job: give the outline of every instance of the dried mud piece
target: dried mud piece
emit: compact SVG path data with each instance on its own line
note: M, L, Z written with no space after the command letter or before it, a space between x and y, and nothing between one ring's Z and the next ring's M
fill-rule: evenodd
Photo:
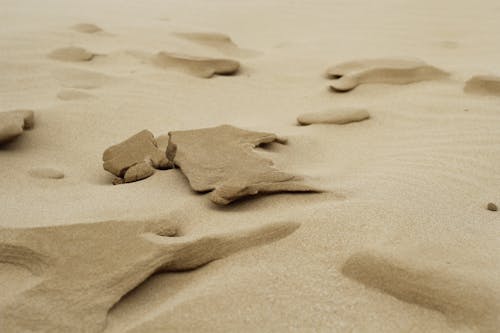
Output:
M14 111L0 112L0 144L9 142L13 140L22 134L25 129L31 129L34 125L34 115L33 111L29 110L12 110Z
M165 52L160 52L154 56L153 61L157 66L164 68L173 68L187 72L199 77L206 78L210 78L216 75L231 75L236 74L240 67L239 61L228 59L210 58L191 56Z
M119 184L132 182L147 178L153 174L155 169L167 169L173 166L168 160L164 152L159 149L156 141L152 133L147 130L143 130L124 141L105 150L103 154L103 168L118 177L113 182L113 184Z
M256 146L273 142L284 142L284 140L271 133L247 131L228 125L224 125L212 128L170 132L169 146L176 145L177 149L174 162L181 170L188 179L193 190L200 192L212 191L209 198L216 204L225 205L240 198L260 193L283 192L310 192L318 190L307 184L302 177L277 170L271 160L262 157L253 151Z
M205 235L186 235L171 237L179 233L176 225L167 219L153 222L141 221L134 222L114 221L35 228L15 229L0 228L0 262L4 267L27 271L30 277L26 287L10 292L8 297L0 299L0 321L3 332L100 332L104 330L108 311L125 295L156 272L173 272L193 269L241 250L283 238L297 229L300 224L293 222L282 222L230 232L222 232Z
M415 59L382 58L380 59L370 59L347 62L331 67L326 72L326 77L332 80L330 87L333 91L344 92L351 90L361 84L368 83L403 84L408 84L423 81L441 79L447 77L447 73L420 60Z

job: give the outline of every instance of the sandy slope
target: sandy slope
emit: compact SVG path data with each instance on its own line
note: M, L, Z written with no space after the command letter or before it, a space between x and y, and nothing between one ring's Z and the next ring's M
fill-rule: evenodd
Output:
M108 332L223 331L496 331L499 327L500 287L500 213L486 210L487 202L500 202L500 97L463 93L464 82L473 75L500 74L499 52L500 6L496 1L376 1L175 1L2 1L0 14L0 111L27 109L35 110L35 128L0 150L0 224L4 227L33 227L113 220L146 220L173 214L188 231L199 234L256 226L287 220L301 223L301 228L282 240L230 256L192 272L155 275L117 304L108 315ZM112 176L102 169L101 152L144 128L158 135L171 131L214 126L226 123L252 130L288 135L289 145L274 144L258 151L289 172L312 176L330 191L322 194L284 194L255 198L219 209L202 196L191 191L180 170L159 171L144 181L112 187ZM338 63L368 57L416 57L452 74L449 79L404 85L366 84L344 94L330 92L323 71ZM154 58L161 51L195 56L236 59L243 65L238 75L202 79L180 67L155 67ZM328 110L334 106L364 108L371 114L369 120L345 125L295 126L299 114ZM27 273L8 264L0 264L0 291L12 290ZM216 32L229 35L236 45L182 38L179 32ZM64 172L64 179L46 179L30 176L32 168L52 168Z

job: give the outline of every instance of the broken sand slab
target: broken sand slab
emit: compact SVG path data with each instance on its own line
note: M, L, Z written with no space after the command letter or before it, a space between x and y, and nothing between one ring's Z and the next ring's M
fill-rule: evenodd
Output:
M122 142L112 146L105 150L103 154L103 168L118 177L113 180L113 184L119 184L128 183L144 179L152 175L155 169L167 169L173 166L166 157L166 153L158 148L156 140L151 132L147 130L143 130Z
M369 113L365 109L355 108L335 108L329 110L318 112L305 113L301 115L297 118L297 122L302 126L306 125L317 124L345 124L362 121L370 117Z
M250 50L241 48L236 44L232 40L229 36L221 33L211 32L174 32L173 35L175 36L197 44L213 48L225 54L238 57L253 56L257 54L257 52Z
M477 267L466 268L462 271L456 271L442 261L421 259L424 251L416 251L405 256L395 255L393 251L375 251L371 250L357 253L349 257L342 267L342 273L346 276L359 282L366 286L392 296L401 301L419 306L442 313L451 325L456 327L465 325L483 332L497 332L500 325L500 295L498 285L491 284L491 274L477 269ZM485 279L488 275L490 279Z
M240 67L240 63L237 61L229 59L215 58L199 57L166 52L160 52L152 58L154 64L162 68L168 69L171 68L178 70L203 78L210 78L216 75L233 75L237 73Z
M53 50L48 56L52 59L67 62L88 62L92 60L95 56L97 55L83 48L74 46L69 46L71 47L66 47Z
M0 112L0 144L9 142L13 140L22 134L24 130L33 128L34 124L34 115L33 111L29 110L14 110L12 111Z
M326 72L326 77L332 80L330 86L333 91L342 92L346 92L351 90L361 84L372 83L399 84L408 84L422 81L442 79L448 77L448 73L417 59L391 58L380 58L378 59L371 59L359 60L347 62L328 68Z
M500 76L488 75L478 75L474 76L467 81L464 88L464 92L473 94L482 95L500 96Z
M12 269L13 275L20 274L24 277L21 287L18 281L11 281L18 289L8 291L8 297L0 301L0 321L3 332L102 332L105 328L108 311L124 296L156 272L174 272L194 269L238 251L277 240L290 234L298 228L300 224L293 222L281 222L229 232L225 231L202 235L184 235L177 225L169 219L154 221L115 221L36 228L0 229L0 263L3 269ZM9 281L0 284L0 289L9 288Z
M260 156L252 149L265 143L279 142L283 144L284 140L271 133L248 131L228 125L223 125L217 127L192 130L170 132L169 146L175 145L177 150L174 161L188 179L193 190L200 192L212 191L210 195L211 200L216 204L225 205L243 197L255 195L259 193L288 192L313 192L318 190L305 182L303 177L286 173L275 168L272 161Z

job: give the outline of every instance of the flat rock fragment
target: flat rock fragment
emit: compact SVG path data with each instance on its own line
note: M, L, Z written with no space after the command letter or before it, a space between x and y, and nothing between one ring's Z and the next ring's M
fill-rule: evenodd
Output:
M143 130L124 141L105 150L103 154L103 168L118 177L112 183L119 184L132 182L147 178L153 174L155 169L167 169L173 166L168 160L164 151L160 150L152 133L147 130Z
M247 131L228 125L223 125L216 127L203 129L169 132L170 140L168 145L176 145L176 154L173 162L177 165L188 179L193 190L200 192L212 191L210 197L213 202L224 205L243 197L255 195L259 193L284 192L308 192L317 190L305 182L303 177L286 173L275 168L272 161L260 156L252 150L259 145L285 140L271 133Z
M12 110L14 111L0 112L0 144L9 142L13 140L22 134L25 129L31 129L34 125L34 115L33 111L29 110Z
M342 109L335 109L319 112L306 113L299 116L297 120L300 125L321 124L345 124L353 122L358 122L369 118L370 116L368 112L364 109L350 108L346 108Z
M500 96L500 76L488 75L478 75L470 78L466 83L464 89L466 93L481 95Z
M194 269L243 249L267 243L287 236L298 228L300 224L293 222L278 222L231 232L221 231L203 235L183 235L175 238L177 226L168 219L157 221L114 221L33 228L0 229L0 262L2 268L25 271L24 287L8 291L9 297L0 300L0 323L2 333L21 332L102 332L106 326L107 313L120 299L156 272L174 272ZM7 280L0 283L0 290L18 285L20 282Z
M392 58L382 58L378 59L373 59L359 60L347 62L328 68L326 72L327 78L331 79L330 87L333 91L344 92L351 90L361 84L370 83L401 84L406 84L423 81L441 79L447 77L449 74L418 59Z

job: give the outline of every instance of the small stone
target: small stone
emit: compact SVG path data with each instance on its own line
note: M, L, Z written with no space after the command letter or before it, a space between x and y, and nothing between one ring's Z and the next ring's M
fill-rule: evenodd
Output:
M489 204L488 202L487 208L488 210L493 211L497 211L498 209L497 205L491 202Z

